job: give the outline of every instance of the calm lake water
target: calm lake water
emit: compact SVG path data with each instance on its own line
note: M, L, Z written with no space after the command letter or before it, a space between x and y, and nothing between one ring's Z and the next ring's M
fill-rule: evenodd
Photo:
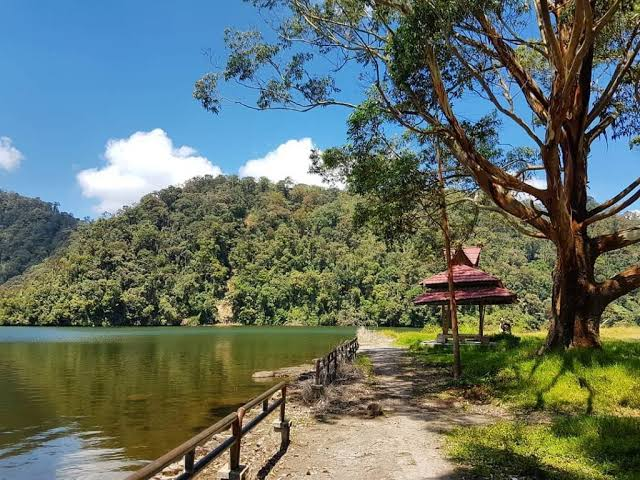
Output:
M354 328L252 328L98 328L86 329L64 328L0 327L0 479L100 478L115 479L168 451L266 389L269 384L253 382L252 372L299 364L326 353L332 346L354 334Z

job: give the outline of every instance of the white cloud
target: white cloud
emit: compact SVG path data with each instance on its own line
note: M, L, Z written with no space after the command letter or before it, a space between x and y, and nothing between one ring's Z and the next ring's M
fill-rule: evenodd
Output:
M136 202L144 195L171 185L180 184L193 177L205 175L217 176L222 173L219 167L215 166L206 158L198 155L193 148L186 146L175 148L172 141L164 131L158 128L148 132L137 132L125 139L112 139L107 142L104 156L108 165L103 167L87 169L78 173L77 178L84 196L97 199L99 203L94 208L99 212L113 212L125 205Z
M14 147L11 138L2 136L4 137L0 137L0 169L11 171L16 169L24 158L24 156L18 149Z
M528 180L527 178L526 183L536 188L541 189L545 189L547 188L547 184L546 179L536 178L538 177L534 177L529 179Z
M242 177L252 177L256 178L265 177L273 181L279 181L289 177L296 183L302 183L310 185L314 185L327 186L320 175L308 173L311 163L310 155L315 146L310 138L304 138L299 140L292 139L282 144L262 158L250 160L240 167L239 174Z
M547 184L546 179L542 178L534 177L525 180L525 184L526 183L538 189L543 190L547 188ZM532 200L537 202L537 199L527 193L521 192L516 192L514 195L516 199L527 202Z

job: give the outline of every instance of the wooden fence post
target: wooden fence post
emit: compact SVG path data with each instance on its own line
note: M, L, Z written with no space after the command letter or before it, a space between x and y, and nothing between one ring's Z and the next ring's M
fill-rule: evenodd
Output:
M248 467L240 464L240 459L242 435L242 428L243 418L245 414L245 409L242 407L237 410L237 417L231 426L234 442L231 446L229 452L230 452L228 469L221 470L218 477L222 480L244 480L248 471Z
M315 392L319 392L323 391L324 388L321 376L322 375L321 366L321 359L316 359L315 362L315 378L314 383L312 386L312 390Z
M321 378L320 364L321 360L320 359L316 359L315 362L315 384L317 385L322 385Z
M291 422L286 419L286 406L287 386L283 385L281 392L281 397L282 401L280 405L279 418L274 424L274 430L281 433L281 438L280 451L284 451L288 448L290 441L290 434Z
M195 456L195 449L190 451L185 455L184 460L184 469L185 473L189 473L189 474L194 472Z
M290 422L287 421L286 416L286 404L287 388L285 384L282 389L282 402L280 406L279 420L280 420L282 430L281 431L281 450L286 450L289 444L290 440Z
M330 363L331 365L330 358L330 354L324 359L325 365L325 369L326 373L325 376L324 383L330 383Z
M229 467L230 471L235 471L239 469L240 463L240 456L242 433L242 419L239 415L237 420L232 424L232 434L234 438L234 442L230 449L230 456Z

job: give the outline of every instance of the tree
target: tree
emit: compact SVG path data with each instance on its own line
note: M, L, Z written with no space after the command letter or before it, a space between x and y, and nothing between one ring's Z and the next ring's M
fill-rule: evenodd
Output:
M458 317L454 286L452 256L454 242L461 244L472 232L476 222L479 208L475 202L469 219L468 203L464 201L475 188L463 171L456 167L451 154L438 144L433 144L410 133L401 138L390 141L378 124L372 123L369 116L355 114L349 119L350 135L355 141L348 147L330 149L321 154L312 155L313 164L312 171L328 177L335 172L347 181L353 191L363 197L356 219L362 224L371 224L389 242L399 242L418 233L431 232L434 228L442 234L442 243L435 248L444 251L448 276L449 305L447 310L453 338L453 376L458 379L462 373L458 327ZM458 218L453 227L450 218L452 207ZM363 136L355 132L366 128L368 135ZM432 242L435 237L429 234L429 238ZM366 143L359 142L366 137Z
M219 88L220 79L238 81L258 96L234 101L257 109L280 108L302 111L335 105L348 107L368 119L366 123L385 123L422 138L434 138L446 146L489 199L527 235L552 241L557 251L553 275L552 316L546 348L599 347L599 325L605 306L640 286L640 265L634 264L604 280L596 277L595 264L600 255L640 242L640 227L593 234L594 225L619 213L640 198L640 177L607 201L593 207L588 206L588 165L591 146L599 139L628 140L633 145L640 143L640 3L636 0L330 0L252 0L255 6L273 14L273 33L227 31L225 38L230 51L224 71L204 75L195 85L194 97L207 109L217 113L224 99ZM488 157L476 139L497 133L503 122L512 122L527 138L519 148L528 151L529 162L510 161L511 151ZM472 99L485 116L474 122L462 120L468 116L462 108ZM545 186L538 186L527 180L533 171L545 175ZM364 92L354 88L354 76L371 84ZM367 131L356 132L366 137L354 139L365 144ZM340 90L340 80L347 80L348 88ZM355 100L345 98L351 92Z

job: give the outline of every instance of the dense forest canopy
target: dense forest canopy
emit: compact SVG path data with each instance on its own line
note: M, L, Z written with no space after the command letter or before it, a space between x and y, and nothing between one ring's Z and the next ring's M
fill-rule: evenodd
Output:
M411 299L420 292L419 280L444 268L438 232L425 230L408 239L386 245L373 231L353 219L361 198L341 190L224 176L193 179L181 188L171 187L144 197L136 206L124 209L116 215L79 226L63 249L20 277L0 287L0 323L62 325L156 325L203 324L232 321L247 324L330 325L363 324L418 326L439 319L436 310L412 306ZM496 213L482 213L470 243L485 245L480 263L484 269L501 277L507 286L518 294L519 304L506 308L494 308L488 316L489 324L507 317L524 327L538 328L548 320L550 306L551 275L556 253L551 242L520 236ZM640 297L637 293L620 299L606 310L604 323L637 323L640 316ZM640 248L632 246L600 258L597 273L606 277L624 264L640 261ZM627 227L639 223L633 218L614 217L604 228ZM476 312L463 309L463 320Z
M57 204L22 196L15 193L0 191L0 284L12 277L21 274L29 267L38 263L48 256L67 239L70 232L76 227L78 220L68 213L59 212Z

